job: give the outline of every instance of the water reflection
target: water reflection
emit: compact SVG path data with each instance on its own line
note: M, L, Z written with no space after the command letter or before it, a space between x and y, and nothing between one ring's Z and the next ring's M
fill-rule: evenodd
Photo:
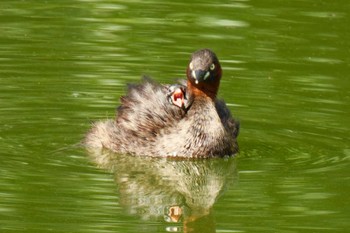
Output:
M213 205L226 188L228 184L232 183L236 176L235 163L235 159L231 158L226 160L222 159L202 160L197 161L185 160L175 160L119 155L104 151L89 151L92 159L96 163L98 167L109 170L113 173L119 192L119 204L130 214L138 216L144 220L156 219L166 223L166 231L178 231L182 228L182 232L215 232L215 224L212 209ZM172 226L176 223L176 227Z

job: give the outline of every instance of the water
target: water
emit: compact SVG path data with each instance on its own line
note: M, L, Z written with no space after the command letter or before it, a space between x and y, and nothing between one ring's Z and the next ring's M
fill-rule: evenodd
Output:
M345 232L349 227L349 171L350 149L349 145L350 107L349 71L350 57L349 3L345 1L224 1L217 3L210 1L98 1L2 1L0 9L0 159L0 228L1 232L189 232L266 232ZM92 122L99 119L112 118L119 98L125 91L125 84L138 81L141 74L148 74L159 82L170 83L177 77L183 77L190 53L202 47L212 48L218 55L224 70L219 96L226 100L235 116L241 121L240 154L228 160L186 161L128 158L106 154L98 156L87 153L79 144Z

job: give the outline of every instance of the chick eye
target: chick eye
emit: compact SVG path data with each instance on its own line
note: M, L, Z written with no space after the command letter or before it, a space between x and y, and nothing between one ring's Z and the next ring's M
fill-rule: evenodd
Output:
M214 70L215 68L215 64L214 63L210 65L210 70Z

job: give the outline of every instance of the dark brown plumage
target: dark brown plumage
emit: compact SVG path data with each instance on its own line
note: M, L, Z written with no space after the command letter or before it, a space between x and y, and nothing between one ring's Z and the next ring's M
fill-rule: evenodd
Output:
M126 96L121 97L121 104L117 111L117 119L95 123L85 139L85 144L91 148L106 148L118 153L163 157L184 157L188 158L211 157L220 157L238 152L237 138L240 124L232 118L229 110L224 102L216 99L222 73L220 64L215 54L207 49L196 51L192 56L187 71L187 84L183 85L179 84L168 86L158 84L147 78L140 84L130 85Z

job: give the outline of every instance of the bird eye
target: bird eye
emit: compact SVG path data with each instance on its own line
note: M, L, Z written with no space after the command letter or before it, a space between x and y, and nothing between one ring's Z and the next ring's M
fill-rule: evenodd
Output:
M192 71L193 70L193 66L192 62L190 62L189 67Z
M215 68L215 64L213 63L212 65L211 63L210 70L214 70Z

